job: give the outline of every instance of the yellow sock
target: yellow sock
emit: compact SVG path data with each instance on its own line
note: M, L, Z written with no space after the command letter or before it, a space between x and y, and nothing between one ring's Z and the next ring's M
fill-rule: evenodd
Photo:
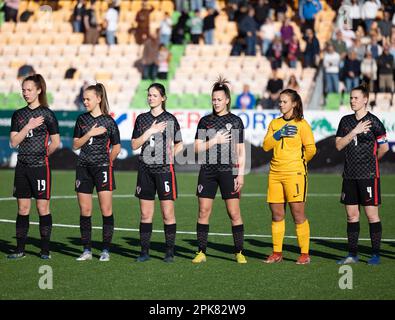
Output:
M283 242L285 231L285 220L283 220L278 222L272 221L272 235L273 247L273 251L276 252L281 253L282 251Z
M296 232L299 246L301 249L301 253L304 254L308 254L309 252L310 231L309 223L307 219L302 223L300 224L296 224Z

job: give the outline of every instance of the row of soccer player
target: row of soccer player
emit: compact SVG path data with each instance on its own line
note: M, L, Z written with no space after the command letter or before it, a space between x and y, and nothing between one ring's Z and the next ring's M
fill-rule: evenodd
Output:
M206 158L200 169L196 194L198 198L199 208L196 230L198 247L193 263L205 262L209 228L209 221L216 192L219 186L230 219L234 243L235 260L239 263L247 263L243 250L244 228L240 208L240 193L244 184L245 153L243 121L230 112L231 93L226 79L219 78L212 88L212 113L200 119L195 138L195 153L205 153ZM48 108L45 81L41 75L36 74L25 79L22 84L22 94L28 105L13 113L10 134L11 145L19 148L17 165L15 170L14 193L18 203L16 226L17 247L14 253L9 255L9 259L19 259L25 257L25 244L28 232L31 197L35 198L40 219L39 226L41 238L41 259L49 259L52 222L49 205L51 190L51 172L47 157L56 150L60 142L58 124L54 113ZM296 233L301 252L296 264L310 264L309 246L310 228L305 213L305 206L307 191L307 162L311 160L316 152L314 137L310 126L303 117L303 106L299 95L295 90L287 89L281 92L279 105L282 116L270 122L263 144L264 151L273 150L269 176L267 198L272 214L273 253L263 262L277 263L282 261L282 247L285 230L285 203L289 204L296 227ZM138 116L134 126L131 143L133 150L141 148L135 196L140 199L140 232L141 252L137 262L144 262L150 259L149 254L155 196L157 192L163 217L166 247L164 261L173 263L176 234L176 223L174 203L177 197L176 176L173 165L175 156L183 150L180 127L176 118L166 110L166 90L160 83L153 83L148 88L147 100L150 110ZM366 87L360 86L353 89L350 102L353 113L342 118L336 136L336 149L346 151L341 201L345 204L347 215L347 231L349 242L349 254L339 264L358 262L357 247L359 232L359 205L363 206L369 221L372 244L372 257L369 264L378 264L382 229L378 212L380 197L378 161L388 150L385 128L378 118L367 111L368 93ZM112 192L115 188L115 183L112 163L120 152L120 137L118 127L109 114L109 107L104 86L98 83L85 88L83 98L87 112L78 117L74 131L73 149L80 149L76 171L75 189L80 207L80 228L83 251L78 261L92 260L91 238L92 192L96 189L103 218L103 247L99 261L110 261L110 247L114 230L114 219L112 209Z

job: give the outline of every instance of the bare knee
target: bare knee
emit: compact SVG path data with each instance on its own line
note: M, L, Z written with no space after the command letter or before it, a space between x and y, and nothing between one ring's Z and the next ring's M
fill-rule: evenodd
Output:
M86 204L80 203L80 214L83 216L91 216L92 214L92 206L90 204Z
M36 205L39 215L45 215L49 213L49 201L37 201Z
M29 215L30 209L30 205L27 205L23 204L18 206L18 214L21 215Z
M202 223L208 223L209 219L211 214L212 208L208 207L200 207L199 210L199 222Z

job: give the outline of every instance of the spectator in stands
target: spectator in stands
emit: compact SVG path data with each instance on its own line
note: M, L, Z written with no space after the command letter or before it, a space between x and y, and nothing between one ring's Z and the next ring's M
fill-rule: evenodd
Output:
M204 3L204 7L207 9L214 9L214 11L217 7L216 0L205 0Z
M69 67L65 72L64 80L65 79L74 79L74 77L77 71L77 69L73 67Z
M106 37L106 42L108 45L112 45L116 44L116 30L117 32L119 14L117 10L114 7L114 2L111 2L105 15L105 22L103 28L104 26Z
M191 39L192 43L195 44L199 44L199 42L203 32L203 20L200 16L200 11L195 9L193 17L189 19L187 24L190 29Z
M255 106L256 100L254 95L250 92L250 88L248 84L244 84L243 88L243 92L237 96L235 108L237 109L244 110L250 110L255 108Z
M143 69L143 73L142 78L145 80L149 79L151 80L155 80L157 76L158 65L157 64L158 53L159 47L157 38L155 36L148 34L149 35L143 34L142 37L144 42L142 58Z
M393 88L393 78L394 60L393 56L390 54L389 49L389 45L384 45L383 53L379 57L377 62L378 68L379 90L381 92L392 92Z
M334 50L334 46L330 43L327 45L327 49L324 54L323 61L324 70L325 74L325 93L339 93L339 82L340 60L340 55Z
M204 17L203 22L203 31L205 43L210 45L214 44L215 19L217 15L218 17L218 11L210 7L207 11L207 15Z
M258 28L258 26L254 18L255 12L253 8L254 7L250 7L248 11L248 13L238 24L238 28L240 36L245 37L247 47L246 51L246 55L251 56L255 56L256 54L256 35Z
M278 0L272 2L272 6L275 12L275 16L277 17L277 21L281 23L283 23L283 22L285 18L285 14L287 11L288 7L287 2L290 2L286 0Z
M372 24L375 19L377 15L378 10L379 10L381 5L379 0L366 0L362 6L361 15L365 23L365 25L367 32L369 32Z
M263 107L267 109L272 109L277 107L280 94L280 93L283 89L284 83L283 85L283 80L278 77L278 73L277 69L273 69L272 73L272 77L268 80L268 82L266 90L269 94L269 98L266 102L266 106Z
M361 62L357 59L357 55L355 51L351 50L349 53L344 65L344 69L345 81L346 91L350 93L352 89L353 88L358 86L360 82L361 68Z
M392 23L390 19L390 12L385 10L384 15L382 20L378 22L378 27L385 43L390 43L390 39L392 26Z
M86 9L85 11L83 19L85 32L84 37L84 44L97 44L100 34L100 26L99 26L96 14L95 8L96 4L96 0L91 0L90 3L90 7L87 11Z
M287 58L288 64L290 68L296 68L299 55L300 52L299 43L297 36L294 34L289 44L288 43Z
M35 70L34 70L33 66L26 64L25 64L20 67L19 68L17 74L17 78L20 82L21 81L27 77L32 75L36 74Z
M269 49L275 37L277 32L276 27L271 17L267 17L265 24L262 25L260 29L259 35L261 40L262 54L262 55L266 56Z
M240 56L243 52L245 55L246 51L246 44L245 37L243 37L238 34L237 35L237 36L233 38L231 44L232 46L230 54L232 56Z
M196 12L197 11L201 11L203 7L203 0L190 0L190 11Z
M149 9L147 4L144 0L142 3L142 8L137 12L136 16L135 21L137 24L137 26L135 30L135 35L136 43L140 45L144 43L144 35L148 35L150 32L150 14L154 11L154 7L152 5Z
M300 89L300 87L295 75L293 73L289 78L288 83L286 87L286 89L290 89L294 90L298 92Z
M72 22L73 32L77 33L84 32L84 27L83 18L85 13L86 7L85 9L86 4L86 0L78 0L74 8L72 18Z
M375 92L375 82L377 79L377 64L375 59L373 59L371 51L367 51L365 55L365 58L362 60L361 67L362 80L366 83L368 88L370 92Z
M347 50L349 50L352 48L354 39L356 38L356 34L355 33L351 28L351 27L346 24L340 29L340 30L342 34L342 37L344 41L346 44Z
M284 47L282 43L280 36L276 36L271 44L267 53L268 58L271 63L271 68L273 69L277 69L281 68L282 64L283 55Z
M265 22L269 14L270 7L269 2L268 0L258 0L254 8L255 9L255 13L254 18L258 25L258 28L260 28Z
M83 99L83 94L85 90L89 85L89 84L88 80L84 80L83 84L80 89L79 93L76 97L74 101L74 103L79 111L86 111L86 108Z
M287 48L293 37L294 33L293 27L292 27L290 18L285 18L281 28L280 30L281 36L282 41L285 47Z
M306 34L304 38L306 45L305 50L303 54L304 61L303 62L303 67L306 68L314 68L318 66L319 61L320 47L319 42L311 28L310 28L306 30Z
M302 31L305 30L310 29L314 30L315 19L316 15L322 8L321 4L319 0L300 0L299 3L299 17L301 21L302 25Z
M359 37L356 37L354 40L352 48L356 52L358 61L362 61L364 59L366 52L367 49L365 45L364 45Z
M12 21L16 23L17 21L18 12L19 8L20 1L18 0L5 0L4 2L4 6L3 8L5 16L5 21L8 22Z
M377 60L380 55L381 55L383 50L381 46L378 43L377 35L375 33L371 38L371 42L367 47L367 51L369 51L372 53L372 57Z
M172 43L175 44L182 44L184 43L184 39L188 29L187 24L189 19L189 15L187 11L183 11L179 17L177 22L172 31L172 37L171 35Z
M352 30L355 31L356 31L358 27L362 22L361 15L361 11L362 9L360 4L358 0L351 0L351 4L348 9L348 16L352 21Z
M341 59L340 66L342 68L344 64L344 61L347 55L347 47L345 41L343 40L343 36L342 31L338 29L335 33L335 39L331 40L329 44L333 45L335 51L339 54Z
M166 45L164 46L168 46L170 43L171 36L172 30L172 21L170 16L168 12L166 12L165 11L163 20L160 23L160 43Z
M169 50L164 44L160 44L158 52L157 64L158 66L158 78L163 80L167 80L168 76L169 67L171 59L171 54Z

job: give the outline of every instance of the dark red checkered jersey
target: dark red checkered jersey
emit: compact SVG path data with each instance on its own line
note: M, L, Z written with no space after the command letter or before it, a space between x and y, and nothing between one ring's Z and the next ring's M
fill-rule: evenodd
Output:
M49 135L59 134L58 122L53 111L46 107L40 106L34 109L27 106L14 112L12 118L10 132L20 132L27 124L31 118L36 118L40 116L44 116L44 123L35 129L30 130L25 139L20 144L18 148L18 163L28 166L35 167L45 165L48 157L48 150Z
M143 133L149 129L155 120L159 123L162 122L167 122L167 127L163 133L157 133L153 135L142 145L139 157L139 165L142 170L147 169L154 173L161 173L170 172L170 164L174 164L174 160L172 156L172 143L176 144L182 141L180 126L175 116L165 110L158 116L154 117L151 112L143 113L138 116L135 123L132 136L132 139L139 138Z
M94 117L89 113L84 113L77 118L76 124L74 130L74 138L80 138L86 134L96 123L99 128L101 126L106 128L107 130L104 134L92 137L82 146L77 162L77 166L105 166L112 165L110 157L110 146L115 145L120 143L120 135L118 127L116 123L110 115L102 115Z
M336 137L344 137L354 129L359 122L369 120L371 121L371 129L366 133L359 134L345 147L345 162L343 176L346 179L358 179L379 178L379 168L377 154L377 149L380 142L385 140L386 132L384 125L378 118L369 112L361 119L357 120L354 114L345 116L340 121L336 135Z
M226 115L218 116L214 114L210 114L203 117L199 121L195 138L200 140L207 141L213 138L217 133L217 132L225 130L231 132L232 138L230 142L225 144L218 144L206 151L205 158L203 161L199 161L202 169L210 171L232 171L237 164L237 150L236 148L237 144L244 142L244 126L241 118L231 113L227 113Z

